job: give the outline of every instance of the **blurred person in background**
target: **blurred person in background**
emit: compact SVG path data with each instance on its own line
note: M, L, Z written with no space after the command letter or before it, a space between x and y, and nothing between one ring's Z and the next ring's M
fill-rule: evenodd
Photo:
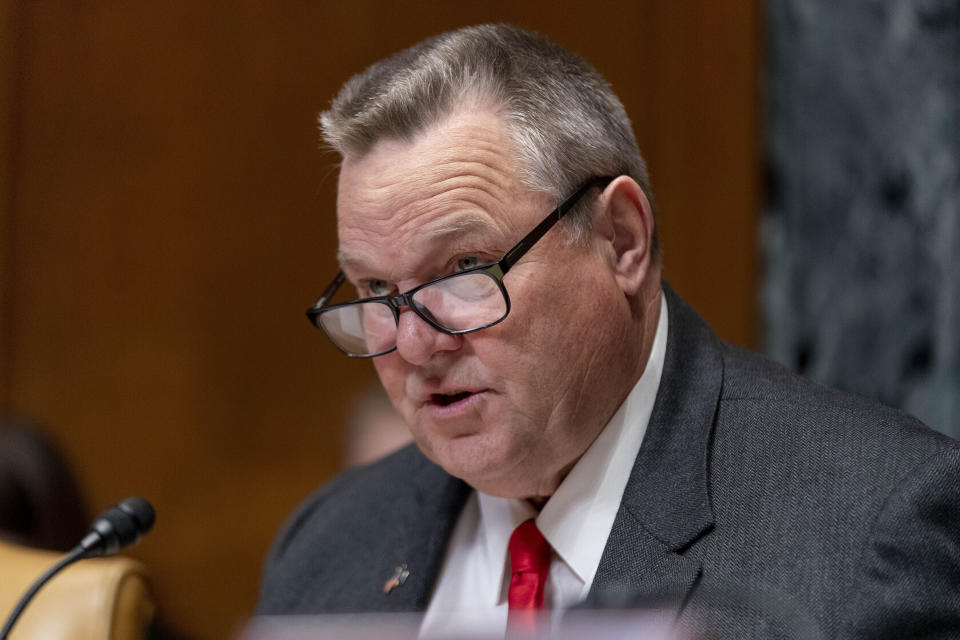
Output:
M77 545L87 531L89 520L73 473L50 435L38 424L22 418L6 417L0 421L0 538L19 545L57 551L68 551Z
M381 387L377 386L364 389L355 400L346 429L344 453L344 467L351 467L363 465L376 461L396 451L411 442L411 436L405 422L395 409Z

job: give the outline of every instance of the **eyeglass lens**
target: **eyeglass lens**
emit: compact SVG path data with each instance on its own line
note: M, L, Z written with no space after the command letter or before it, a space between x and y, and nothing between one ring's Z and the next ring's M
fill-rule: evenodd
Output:
M416 313L430 322L448 331L463 332L481 328L501 320L507 314L507 303L497 281L486 272L478 271L452 276L418 289L412 296L411 302ZM357 355L379 354L396 347L397 320L389 303L381 301L345 305L324 310L317 320L335 343L349 353Z

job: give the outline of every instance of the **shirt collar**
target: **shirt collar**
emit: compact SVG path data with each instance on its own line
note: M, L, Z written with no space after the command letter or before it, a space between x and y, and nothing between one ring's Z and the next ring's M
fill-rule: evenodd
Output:
M566 563L587 589L591 586L648 424L659 385L665 356L668 326L666 299L661 295L660 313L652 349L643 374L600 434L578 461L539 513L527 501L494 497L478 492L481 524L488 558L503 558L503 571L507 571L507 549L509 538L516 526L532 517L536 517L538 527L562 561Z

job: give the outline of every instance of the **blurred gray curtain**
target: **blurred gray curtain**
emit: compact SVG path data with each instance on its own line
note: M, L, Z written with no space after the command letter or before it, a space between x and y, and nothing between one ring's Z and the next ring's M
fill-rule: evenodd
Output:
M761 231L765 263L763 302L765 344L768 354L816 380L905 409L941 431L960 437L960 2L956 0L876 0L849 2L830 0L769 0L767 4L766 131L767 202Z

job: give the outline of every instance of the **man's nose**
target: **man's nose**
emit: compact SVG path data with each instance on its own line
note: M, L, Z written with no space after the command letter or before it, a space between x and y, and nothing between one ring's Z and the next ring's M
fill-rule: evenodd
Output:
M457 350L461 345L463 340L462 336L447 334L436 329L410 309L406 308L400 311L397 329L397 352L405 360L415 365L425 365L437 352Z

